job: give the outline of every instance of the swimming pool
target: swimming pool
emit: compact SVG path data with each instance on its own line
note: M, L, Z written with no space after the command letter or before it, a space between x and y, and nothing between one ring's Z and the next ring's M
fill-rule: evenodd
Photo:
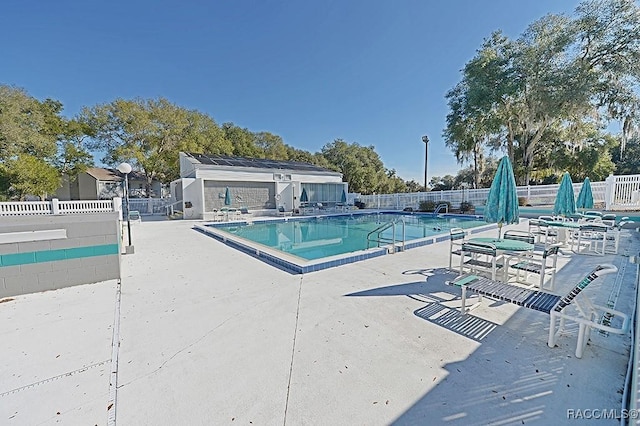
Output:
M472 216L420 214L407 214L392 212L371 213L293 218L236 223L216 223L195 227L200 231L228 244L258 257L290 272L301 273L322 269L386 254L395 235L396 247L401 250L447 240L449 236L449 230L454 227L466 229L488 226L480 217ZM404 248L399 242L403 240L404 233Z

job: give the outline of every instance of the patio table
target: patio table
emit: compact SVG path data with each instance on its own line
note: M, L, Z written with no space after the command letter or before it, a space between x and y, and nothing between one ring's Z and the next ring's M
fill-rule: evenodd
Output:
M559 242L566 246L568 242L567 234L567 230L575 230L580 228L580 223L571 221L550 221L544 220L548 227L555 228L558 232L558 242Z
M501 253L501 257L503 262L504 276L501 280L506 282L508 278L508 271L509 259L513 257L520 258L523 256L527 257L527 252L532 252L534 249L534 244L519 240L499 238L483 237L478 237L467 240L470 242L483 243L492 245Z
M478 237L476 238L469 239L470 242L475 242L493 244L497 250L506 251L530 251L534 249L534 245L523 241L518 240L506 239L502 239L486 237Z

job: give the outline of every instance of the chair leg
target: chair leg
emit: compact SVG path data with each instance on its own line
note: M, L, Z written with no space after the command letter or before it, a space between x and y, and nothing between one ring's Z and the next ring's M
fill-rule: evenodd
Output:
M555 288L555 283L556 273L556 269L552 270L551 275L550 286L549 290L553 292Z
M581 323L579 326L578 338L577 343L575 355L576 355L576 358L582 358L583 353L587 343L589 339L589 333L590 327L586 324Z
M540 274L539 286L538 284L538 286L540 290L544 290L544 281L545 275L544 270L543 268Z
M550 314L550 323L548 341L548 346L551 348L555 347L556 341L556 329L555 331L557 319L553 310Z
M461 315L465 315L466 313L466 286L463 285L461 289Z

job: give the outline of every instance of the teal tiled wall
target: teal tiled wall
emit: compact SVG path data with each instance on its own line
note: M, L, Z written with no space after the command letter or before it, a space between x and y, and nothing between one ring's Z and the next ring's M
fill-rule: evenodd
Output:
M105 244L92 246L63 249L45 250L41 251L17 253L0 255L0 267L22 265L74 259L107 255L117 255L119 252L118 244Z

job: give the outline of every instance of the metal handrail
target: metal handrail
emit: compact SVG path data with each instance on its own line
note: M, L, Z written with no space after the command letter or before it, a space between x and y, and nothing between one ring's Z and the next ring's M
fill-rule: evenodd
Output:
M387 243L391 244L391 253L395 253L396 249L396 223L401 223L402 227L402 238L400 242L401 244L401 250L404 251L405 246L406 236L405 223L403 219L397 219L383 224L367 234L367 249L370 248L370 243L375 242L379 248L381 243ZM382 236L381 233L387 230L392 227L392 235L391 239ZM375 239L370 238L373 234L377 235Z
M447 212L448 214L448 204L444 203L442 203L438 205L434 211L434 214L437 214L441 212L442 208L444 208L446 214Z
M165 209L165 214L168 216L170 216L174 214L174 206L178 205L182 205L183 201L184 200L180 200L172 203L169 203L163 206Z

